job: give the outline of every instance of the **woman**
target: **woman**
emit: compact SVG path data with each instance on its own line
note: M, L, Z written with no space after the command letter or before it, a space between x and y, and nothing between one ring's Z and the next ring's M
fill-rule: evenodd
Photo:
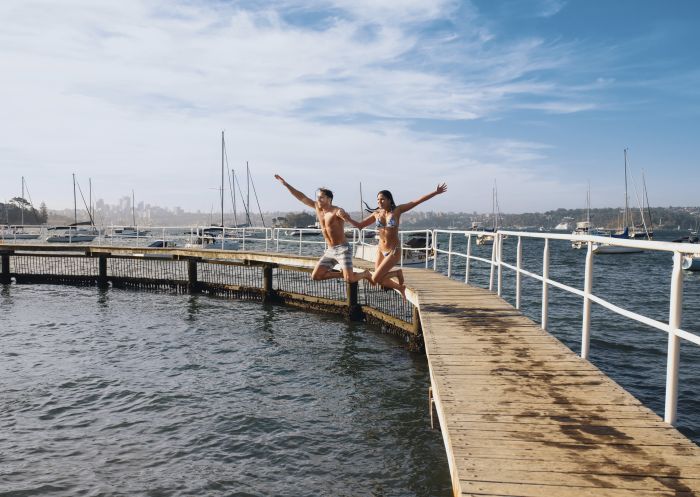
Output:
M433 197L446 191L447 187L445 183L437 185L436 190L413 201L396 206L390 191L386 190L380 191L377 196L377 209L368 209L371 213L368 217L355 225L361 229L374 223L379 236L378 252L375 264L375 270L370 280L374 284L379 284L385 288L397 289L405 297L405 286L403 282L403 275L400 269L396 271L390 271L401 260L401 252L399 234L399 226L401 214L408 211ZM398 281L392 280L395 275Z

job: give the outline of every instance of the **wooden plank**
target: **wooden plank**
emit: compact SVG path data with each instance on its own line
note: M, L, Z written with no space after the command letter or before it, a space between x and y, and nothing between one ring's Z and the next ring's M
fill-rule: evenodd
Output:
M460 480L460 485L462 489L462 495L491 495L521 497L646 497L672 496L677 497L690 497L696 495L692 488L683 484L675 485L671 482L666 490L652 490L630 489L615 487L610 487L608 483L599 482L596 486L583 487L579 486L498 482Z
M463 462L463 467L468 471L490 472L496 470L500 472L519 471L528 471L536 473L562 473L592 475L612 475L638 477L665 478L700 479L700 467L692 466L679 468L678 466L647 463L636 464L622 461L586 461L584 466L578 461L574 462L563 460L558 461L540 460L499 460L491 458L473 458ZM528 478L524 474L523 479Z

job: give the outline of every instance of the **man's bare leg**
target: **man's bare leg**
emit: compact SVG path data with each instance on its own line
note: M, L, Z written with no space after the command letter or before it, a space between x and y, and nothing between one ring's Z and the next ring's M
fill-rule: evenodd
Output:
M318 281L323 280L341 278L345 277L343 273L339 271L334 271L326 266L320 265L319 262L314 269L311 275L312 280Z

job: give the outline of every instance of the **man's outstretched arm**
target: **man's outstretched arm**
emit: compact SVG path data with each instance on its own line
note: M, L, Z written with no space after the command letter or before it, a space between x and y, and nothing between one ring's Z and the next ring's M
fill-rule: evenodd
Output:
M301 192L297 190L285 181L281 176L276 174L275 178L283 184L290 192L293 196L306 205L311 208L315 208L315 204L313 200L309 198Z

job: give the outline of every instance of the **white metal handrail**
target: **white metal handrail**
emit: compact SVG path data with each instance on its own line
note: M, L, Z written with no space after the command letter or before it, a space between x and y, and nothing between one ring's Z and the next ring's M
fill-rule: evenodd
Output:
M546 330L548 318L548 288L552 286L583 298L581 358L589 359L591 315L591 303L595 303L615 313L667 333L669 337L667 359L665 412L664 418L667 423L675 424L677 415L678 387L678 376L681 338L700 346L700 336L681 329L683 289L682 268L683 255L700 256L700 246L695 244L622 239L595 235L580 235L510 231L497 231L494 236L490 260L471 254L472 238L485 232L470 230L464 231L434 230L433 238L435 255L434 270L437 270L437 254L447 255L447 276L451 276L452 256L465 257L465 283L469 283L470 261L480 261L490 265L489 290L493 291L495 278L497 286L496 291L500 297L502 286L502 269L514 270L516 277L515 294L516 308L520 309L521 300L522 274L542 283L541 327ZM668 324L620 307L592 293L593 244L601 244L673 253L673 262ZM549 275L549 240L577 241L586 243L587 249L585 264L584 286L582 290L551 279ZM522 268L522 238L539 239L544 241L541 276ZM517 238L516 265L503 262L502 254L503 240L508 237ZM457 234L467 237L466 253L453 251L452 237ZM437 238L440 233L449 235L448 250L438 248Z
M399 242L401 249L399 262L399 266L402 267L408 263L405 259L405 254L415 253L413 252L423 253L423 264L425 268L429 267L431 256L433 253L433 243L431 238L434 230L426 229L416 229L412 230L398 230ZM377 229L364 229L359 232L359 237L357 240L357 244L364 247L376 247L378 243L367 243L366 240L371 238L365 235L370 232L376 234L370 239L376 239ZM413 247L406 245L406 238L411 239L409 238L417 236L425 238L426 241L424 246L417 247Z

